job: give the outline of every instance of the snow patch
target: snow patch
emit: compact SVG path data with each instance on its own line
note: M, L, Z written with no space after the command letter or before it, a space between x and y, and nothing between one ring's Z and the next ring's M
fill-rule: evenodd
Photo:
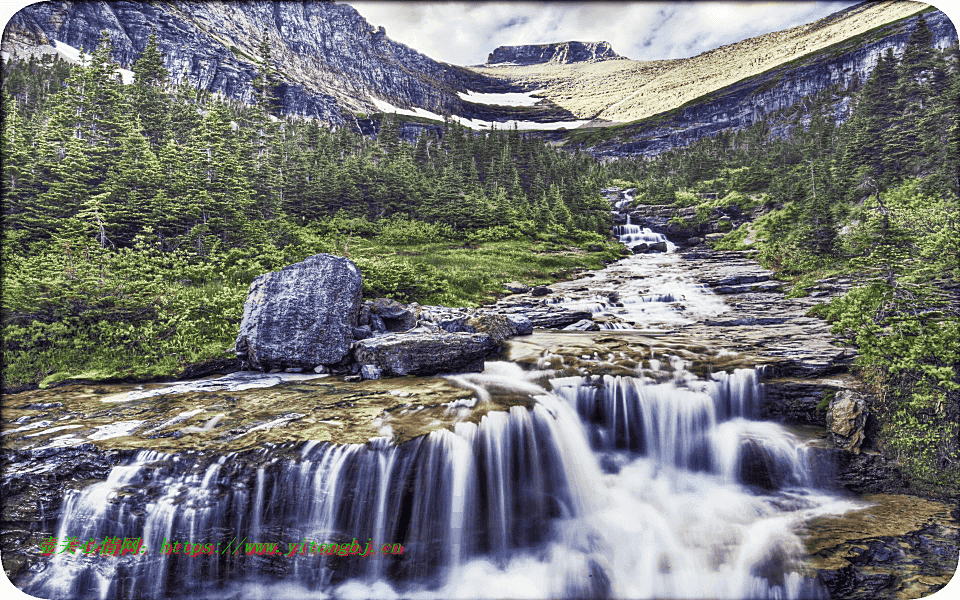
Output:
M545 123L530 121L487 121L476 119L468 119L457 116L451 116L452 120L466 127L477 130L495 128L502 130L516 128L520 130L554 130L562 128L573 129L585 124L589 120L566 121ZM420 108L411 109L401 109L385 101L371 97L370 100L380 112L422 117L443 121L442 116Z
M463 100L479 104L509 106L533 106L542 99L531 96L544 90L536 90L531 92L501 93L484 93L469 91L465 94L458 91L458 96Z
M90 53L84 53L84 60L80 61L81 50L58 40L53 40L53 46L57 52L61 54L64 58L70 62L79 63L85 65L89 64L90 58ZM132 70L124 69L118 67L115 71L121 78L123 84L128 85L133 83L134 74Z

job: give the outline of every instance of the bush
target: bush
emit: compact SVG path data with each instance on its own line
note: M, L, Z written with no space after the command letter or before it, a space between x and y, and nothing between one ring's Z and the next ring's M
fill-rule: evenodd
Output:
M454 232L449 226L443 223L430 223L409 219L403 216L395 216L379 222L380 231L376 238L379 243L390 246L403 246L419 244L434 243L454 238Z

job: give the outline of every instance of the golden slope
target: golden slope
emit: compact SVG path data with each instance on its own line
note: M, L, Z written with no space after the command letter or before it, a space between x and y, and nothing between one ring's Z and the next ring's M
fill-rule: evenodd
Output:
M590 63L550 64L518 66L470 67L474 71L513 83L539 88L542 96L581 118L613 122L628 122L669 110L708 93L882 25L914 14L928 7L924 3L892 0L858 6L835 18L827 17L816 22L760 36L715 49L691 58L657 61L613 60Z

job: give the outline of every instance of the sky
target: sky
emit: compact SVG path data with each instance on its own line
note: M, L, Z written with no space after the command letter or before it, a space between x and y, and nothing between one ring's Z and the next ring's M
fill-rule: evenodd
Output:
M607 41L619 55L638 60L686 58L737 41L811 22L855 4L848 1L742 2L375 2L363 1L346 1L373 25L386 27L387 36L439 61L460 65L484 64L489 53L501 45L537 44L575 40L584 42Z

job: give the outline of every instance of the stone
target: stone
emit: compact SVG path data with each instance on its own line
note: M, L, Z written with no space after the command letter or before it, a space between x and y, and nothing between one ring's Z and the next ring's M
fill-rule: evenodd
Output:
M516 335L527 335L532 334L534 327L533 322L525 316L517 314L511 314L509 315L505 315L513 324L516 330Z
M353 327L353 338L356 340L360 340L368 338L373 335L373 331L369 325L361 325L363 326Z
M360 372L362 379L372 380L376 380L382 378L382 370L379 368L373 365L366 364L361 366Z
M510 282L503 284L506 289L512 293L525 293L531 290L530 286L519 282Z
M480 333L390 333L357 342L354 356L358 364L377 366L384 374L397 375L429 375L446 372L482 371L484 359L495 351L497 345L489 335Z
M657 242L649 245L648 252L652 253L656 252L657 253L666 253L668 249L666 243L667 242Z
M649 249L649 244L643 243L638 243L632 247L632 252L635 254L642 254L646 253Z
M391 332L397 332L406 331L417 326L417 318L413 311L407 306L392 299L384 298L378 298L373 303L371 307L371 317L376 316L382 320L386 331Z
M313 367L319 364L332 364L341 361L349 352L361 300L361 275L356 266L348 259L320 253L277 271L258 276L250 285L235 347L236 354L255 370L267 370L280 367Z
M540 297L545 296L553 292L553 290L547 287L543 286L537 286L532 289L531 294L536 297Z
M369 315L370 325L373 332L378 333L382 333L386 332L386 326L383 320L377 315L372 313Z
M850 390L840 390L830 402L826 418L827 427L831 434L835 444L839 447L858 454L866 437L865 432L867 417L866 401L862 396Z
M599 325L591 319L583 319L567 326L562 329L564 331L596 331L600 329Z
M320 374L324 374L329 373L329 368L324 365L318 365L313 369L315 373Z
M503 315L493 314L480 314L472 317L466 321L466 325L473 329L477 333L485 333L489 335L494 342L498 344L503 340L517 335L517 329L513 322L507 317Z

